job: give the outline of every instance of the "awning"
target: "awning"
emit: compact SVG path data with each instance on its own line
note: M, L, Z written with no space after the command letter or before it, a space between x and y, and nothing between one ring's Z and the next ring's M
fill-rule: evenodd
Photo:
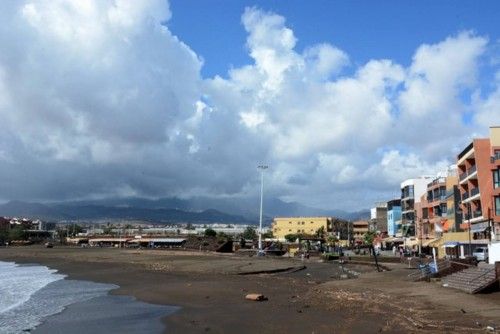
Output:
M436 238L432 239L427 239L422 241L422 246L425 247L432 247L432 244L435 243L441 239L439 238Z
M387 243L388 242L397 243L395 242L400 242L402 243L404 241L403 238L393 237L387 237L389 238L382 239L382 241Z
M450 248L458 246L461 243L457 242L449 241L451 242L445 242L443 246L443 247L448 248Z
M486 230L487 226L488 225L482 224L477 224L475 225L471 225L471 232L476 233L484 232Z
M407 239L405 243L407 247L408 246L410 247L414 246L419 245L419 241L416 239Z

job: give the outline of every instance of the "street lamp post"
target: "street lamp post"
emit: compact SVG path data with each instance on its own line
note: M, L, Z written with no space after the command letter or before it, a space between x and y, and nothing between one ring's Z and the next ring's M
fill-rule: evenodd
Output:
M259 165L258 168L261 172L261 181L260 202L260 207L259 224L258 245L258 255L260 255L263 253L262 248L262 230L263 210L263 199L264 179L264 171L269 167L266 165Z
M468 248L469 252L469 256L472 256L471 239L471 221L470 223L471 217L471 206L470 201L468 204L467 202L467 208L468 224L468 228L469 246Z

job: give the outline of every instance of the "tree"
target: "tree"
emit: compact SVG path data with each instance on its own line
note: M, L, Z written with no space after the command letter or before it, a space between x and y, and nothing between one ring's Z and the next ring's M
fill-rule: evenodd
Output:
M324 226L322 226L316 230L315 235L316 237L320 238L324 238L326 233L325 230Z
M285 234L285 239L289 242L295 242L299 236L298 234L287 234L286 236Z
M218 234L217 232L217 238L220 240L227 241L231 241L232 239L233 238L229 235L223 232L219 232Z
M217 232L211 228L207 228L204 233L205 236L211 237L215 237L217 234Z
M251 240L253 240L257 239L257 234L254 228L249 226L249 227L246 228L242 235L244 239Z
M83 230L83 229L80 225L74 224L72 224L69 228L69 234L73 237L75 237L77 234L82 232Z
M66 230L61 228L57 228L56 233L58 238L61 245L64 244L66 236L67 236L67 232Z
M5 243L3 242L7 241L8 237L8 231L5 229L0 229L0 243Z
M112 235L113 233L112 231L113 227L111 226L107 226L103 228L103 234L108 235Z
M26 232L24 228L20 226L15 226L15 227L10 229L8 233L8 239L12 241L13 240L24 240L26 237Z
M271 239L274 238L273 233L270 229L268 232L262 234L262 238L267 238Z
M332 235L330 236L328 236L327 241L327 245L331 247L334 247L337 242L339 241L337 237L338 236Z

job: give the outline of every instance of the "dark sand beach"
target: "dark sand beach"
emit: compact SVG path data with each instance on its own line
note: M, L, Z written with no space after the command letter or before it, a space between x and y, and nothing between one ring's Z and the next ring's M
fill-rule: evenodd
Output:
M361 274L356 279L338 280L340 272L337 264L321 263L313 259L303 262L293 259L248 257L179 251L56 247L52 250L34 246L30 247L0 249L0 260L22 263L38 263L57 269L69 278L115 284L119 286L112 294L136 297L140 301L161 305L172 305L180 307L178 311L163 318L166 333L353 333L458 333L484 332L487 325L500 326L500 293L470 295L441 287L438 283L410 282L404 280L410 271L400 264L387 265L392 269L378 274L371 265L348 265L349 269ZM268 301L254 302L243 299L247 293L262 293L268 297ZM271 274L255 274L251 273L285 270ZM297 271L292 268L300 269L304 264L307 268Z

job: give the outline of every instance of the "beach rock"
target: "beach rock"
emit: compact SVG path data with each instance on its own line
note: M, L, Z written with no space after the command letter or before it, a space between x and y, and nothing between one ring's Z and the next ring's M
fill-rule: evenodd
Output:
M253 301L265 301L269 299L262 294L251 293L253 294L247 294L245 297L245 299Z

